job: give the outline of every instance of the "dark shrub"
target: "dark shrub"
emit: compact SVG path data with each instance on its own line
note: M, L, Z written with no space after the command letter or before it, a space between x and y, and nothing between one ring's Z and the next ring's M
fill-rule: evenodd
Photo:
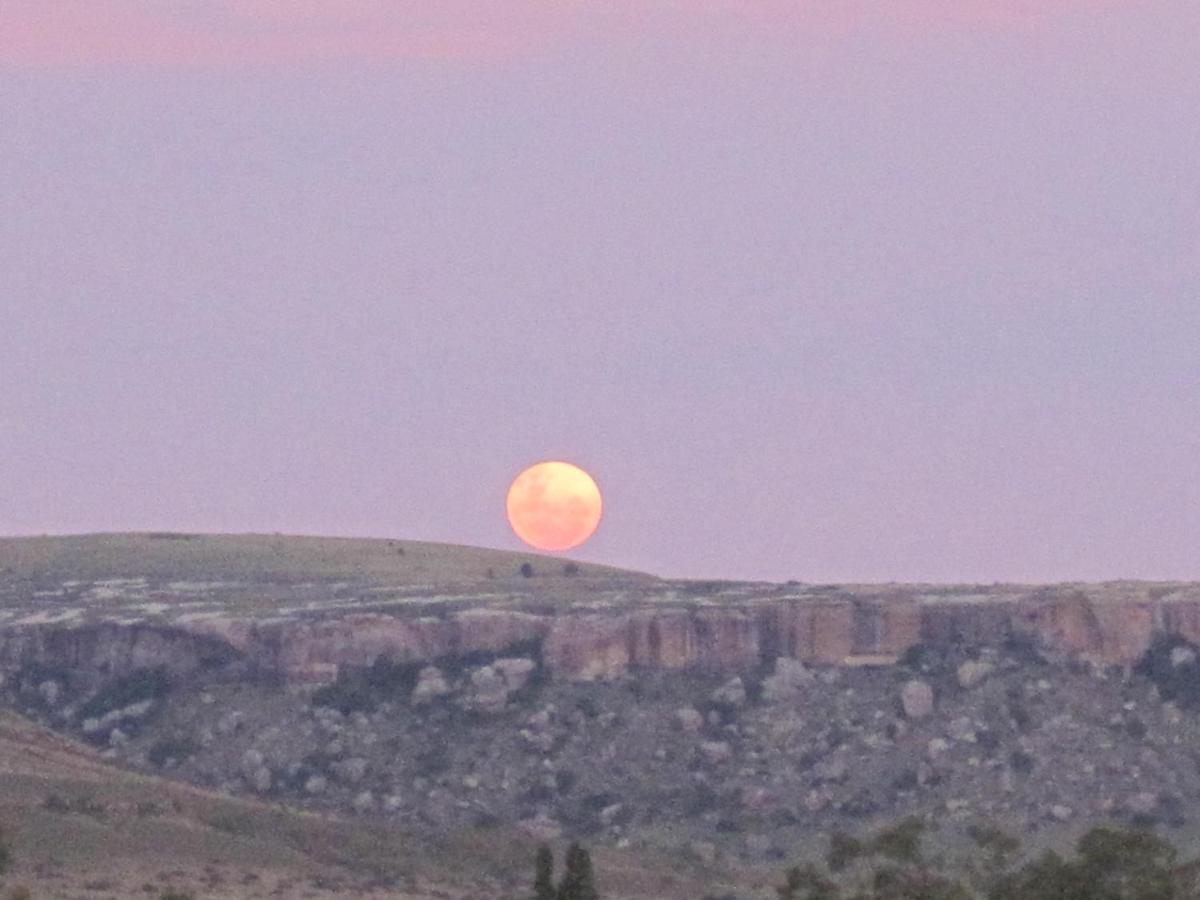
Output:
M147 759L157 767L162 767L168 760L172 759L181 762L189 758L197 752L198 747L194 741L186 737L170 737L158 741L147 751Z
M149 699L161 699L171 690L171 680L165 667L136 668L104 686L82 705L78 713L78 719L97 718L109 712Z
M312 705L336 709L344 714L375 711L381 701L396 696L409 694L416 685L422 663L399 663L381 655L367 668L340 667L335 681L316 690L311 699Z
M864 849L860 841L843 831L834 831L830 837L830 847L826 857L827 864L831 871L838 872L842 871L863 855Z
M1153 682L1163 698L1188 708L1200 708L1200 647L1178 636L1161 635L1154 640L1134 670Z
M1032 773L1035 767L1035 760L1031 755L1024 751L1018 749L1013 751L1010 756L1010 765L1013 771L1023 775L1028 775Z
M899 862L911 863L917 861L921 854L921 844L926 825L918 818L907 818L896 825L880 832L872 843L872 850L876 853Z

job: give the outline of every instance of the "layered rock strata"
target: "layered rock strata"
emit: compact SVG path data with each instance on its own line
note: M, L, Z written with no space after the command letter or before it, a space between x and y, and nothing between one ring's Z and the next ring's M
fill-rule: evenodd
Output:
M740 672L785 658L817 666L889 664L917 644L994 644L1014 637L1034 640L1094 664L1128 666L1141 657L1157 633L1172 634L1200 643L1200 586L1125 584L1042 588L947 589L801 588L791 592L760 587L681 599L676 593L562 608L478 607L408 614L398 607L373 610L346 608L314 615L255 617L230 615L101 623L68 621L0 625L0 669L32 664L110 673L159 664L176 671L234 669L269 674L293 683L319 683L335 678L340 668L369 665L381 656L399 662L431 662L455 657L519 655L539 658L547 675L566 680L605 680L640 671Z

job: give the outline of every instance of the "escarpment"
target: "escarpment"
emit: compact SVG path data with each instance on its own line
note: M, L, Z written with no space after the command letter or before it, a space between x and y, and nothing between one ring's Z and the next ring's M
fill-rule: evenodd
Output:
M1119 666L1134 665L1159 632L1200 642L1200 586L1125 583L1024 588L777 587L749 585L706 592L681 584L654 587L634 595L596 590L586 603L549 604L515 592L498 600L466 594L411 604L377 605L370 600L274 609L267 616L231 605L194 613L196 599L180 600L159 593L153 603L108 612L78 600L68 608L9 616L0 626L0 667L11 670L29 664L110 673L157 665L179 672L197 671L265 674L297 685L332 681L342 669L368 666L380 658L402 663L435 662L455 657L535 656L549 677L566 680L608 680L639 671L741 673L786 657L813 666L887 665L918 644L981 645L1028 639L1092 664Z

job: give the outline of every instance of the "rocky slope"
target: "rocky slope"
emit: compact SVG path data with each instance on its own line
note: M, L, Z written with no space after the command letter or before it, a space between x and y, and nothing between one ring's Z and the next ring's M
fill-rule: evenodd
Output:
M1200 698L1200 586L1183 584L1012 586L831 586L675 582L538 558L401 542L293 543L291 538L88 538L36 546L0 541L0 659L5 703L92 743L115 763L219 789L449 833L492 824L515 824L534 837L575 836L645 851L683 851L701 864L772 864L833 829L916 814L952 827L987 818L1024 833L1058 834L1105 816L1189 829L1200 792L1200 720L1192 704Z

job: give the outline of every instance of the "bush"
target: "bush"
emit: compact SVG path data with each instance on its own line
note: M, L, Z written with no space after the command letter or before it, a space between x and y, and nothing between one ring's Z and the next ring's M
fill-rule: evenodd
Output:
M1019 749L1013 751L1010 755L1010 765L1013 771L1022 775L1028 775L1032 773L1036 764L1034 758L1028 753Z
M842 871L863 855L864 849L860 841L841 831L834 831L830 837L830 848L826 857L827 864L831 871L838 872Z
M529 562L525 562L519 567L519 572L522 577L529 578L533 577L535 573L533 565Z
M98 718L109 712L149 699L160 699L170 691L171 682L166 669L161 667L137 668L104 686L85 703L81 707L78 713L78 719Z
M373 712L382 700L401 694L408 695L417 684L422 663L399 663L380 655L370 666L363 668L340 668L335 681L316 690L311 699L312 705L335 709L346 715L356 712Z
M1200 647L1178 636L1160 635L1152 643L1135 668L1137 673L1150 679L1156 686L1161 696L1188 708L1200 708Z
M871 846L873 852L896 861L909 863L917 861L921 854L921 844L925 826L921 820L916 818L907 818L895 826L880 832L875 838Z
M3 832L0 832L0 876L3 876L8 870L12 862L11 851L4 836Z
M198 748L194 741L185 737L173 737L159 740L148 750L147 757L149 761L157 767L161 767L170 759L182 762L196 753Z

